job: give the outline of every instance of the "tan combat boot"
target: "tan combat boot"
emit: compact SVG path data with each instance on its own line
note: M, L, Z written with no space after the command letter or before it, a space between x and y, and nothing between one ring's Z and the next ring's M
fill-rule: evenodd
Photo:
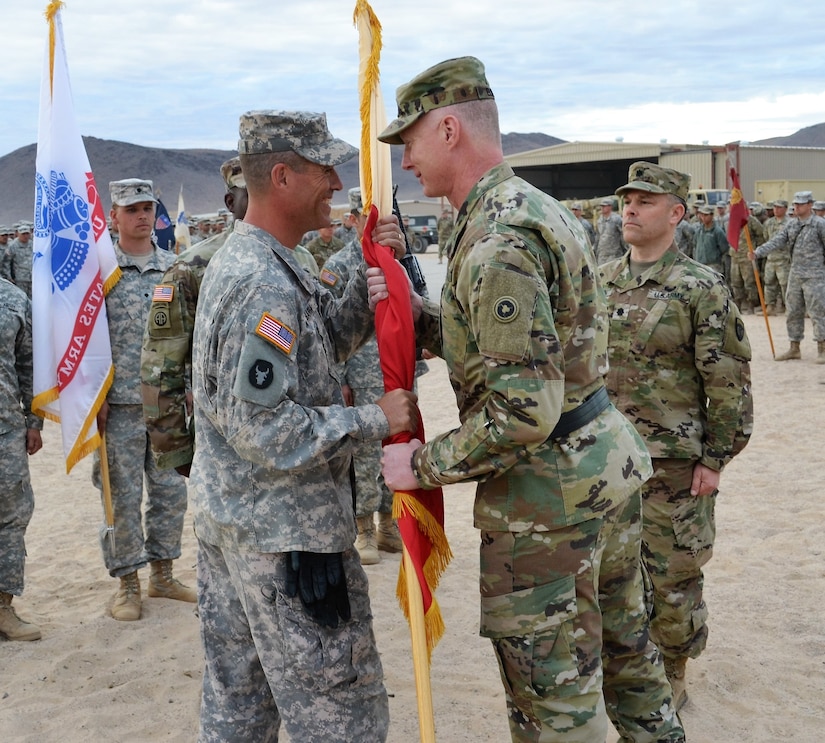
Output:
M817 357L815 361L816 364L825 364L825 341L817 341Z
M374 521L372 515L356 518L357 530L358 531L355 546L359 554L361 563L365 565L377 564L380 560L377 546Z
M173 577L172 560L161 560L150 563L150 574L148 586L148 596L153 597L165 598L192 603L197 603L196 591L186 586Z
M801 359L800 343L795 341L791 341L789 350L775 357L775 361L780 361Z
M120 621L135 621L141 618L141 589L137 571L120 577L120 585L115 597L111 612L113 618Z
M403 545L397 525L391 513L387 513L379 512L379 516L377 532L377 546L379 550L392 553L398 553L402 551Z
M766 315L769 316L774 316L776 315L775 306L772 304L767 304L766 307Z
M683 657L675 658L666 658L664 660L666 675L673 691L673 705L677 712L682 709L688 700L685 675L687 658Z
M37 625L24 621L20 619L11 605L13 595L8 593L0 592L0 634L4 635L9 641L32 641L41 639L41 630Z

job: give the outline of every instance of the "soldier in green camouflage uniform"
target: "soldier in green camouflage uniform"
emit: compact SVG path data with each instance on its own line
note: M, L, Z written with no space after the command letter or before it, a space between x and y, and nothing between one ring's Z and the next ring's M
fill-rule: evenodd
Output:
M329 224L330 198L343 187L334 167L356 155L356 149L330 136L323 113L259 111L241 115L239 153L250 199L246 216L210 263L203 280L193 339L193 390L197 438L190 482L198 541L199 611L205 659L199 741L277 741L281 721L291 741L342 743L385 740L388 727L388 702L373 632L367 580L352 544L355 534L349 473L352 452L361 441L375 441L417 425L413 394L396 389L374 404L345 407L336 360L345 361L374 329L368 305L364 267L360 268L338 301L298 264L291 251L307 230ZM394 217L381 221L372 236L403 256L403 242Z
M0 260L0 276L10 281L23 290L27 297L31 300L32 284L32 259L33 259L31 238L32 228L30 224L23 222L18 225L18 236L8 244Z
M438 255L439 263L442 263L447 243L454 227L454 222L452 214L450 210L445 209L442 214L437 223L438 245Z
M25 545L24 536L34 510L34 501L27 458L42 448L41 432L44 420L31 412L33 360L32 355L31 305L21 289L0 278L0 342L4 350L0 363L0 450L4 454L0 469L0 636L9 640L28 641L40 639L41 632L38 626L20 619L12 606L13 596L22 594L24 585Z
M791 259L789 250L786 246L772 251L766 257L764 267L764 292L767 314L771 315L778 314L784 311L787 286ZM788 221L787 213L788 203L785 199L773 202L774 208L774 216L770 217L763 225L767 242L782 230Z
M153 460L143 416L140 373L143 334L156 284L175 259L174 254L158 249L152 239L156 201L150 180L127 179L110 183L113 222L119 226L119 241L115 245L115 253L122 276L105 298L114 369L114 378L98 417L98 426L106 434L108 467L115 522L115 549L101 528L100 541L105 563L110 575L121 580L111 611L113 618L123 621L135 621L141 616L141 592L137 571L149 562L151 566L148 593L150 597L163 597L195 602L195 593L172 577L172 562L181 555L181 537L187 501L186 483L178 473L158 469ZM99 454L96 450L92 474L94 485L103 491ZM146 484L146 498L144 503L144 479Z
M729 248L730 262L730 285L734 300L743 314L753 314L754 308L759 307L760 303L754 271L754 264L750 262L747 238L744 226L740 231L738 246ZM754 249L766 242L762 224L754 215L748 216L747 227L751 238L751 242Z
M412 296L419 342L446 360L459 407L460 427L428 441L384 447L384 475L391 490L478 481L474 520L481 533L481 633L492 641L506 695L513 741L604 741L607 730L606 709L625 741L684 741L659 652L649 639L640 572L640 486L651 473L648 455L638 434L607 398L602 375L606 367L607 321L605 302L584 230L574 216L551 198L514 175L502 156L496 106L480 60L468 56L436 65L397 90L399 116L378 138L405 147L402 166L418 173L427 197L446 196L459 213L448 249L448 270L440 307ZM370 270L371 296L375 302L383 297L380 272Z
M664 655L678 708L686 702L685 660L699 656L707 641L707 610L702 594L702 567L711 557L715 533L714 506L721 470L746 444L751 432L753 406L750 389L750 349L743 322L720 274L680 253L674 243L675 226L684 213L690 176L643 161L630 166L629 184L616 191L625 198L623 220L625 241L630 245L629 255L599 268L610 311L608 390L617 407L633 422L653 457L654 475L643 487L643 559L653 583L653 611L650 633Z
M362 442L353 454L355 512L358 535L355 544L363 564L377 564L380 560L379 550L394 553L402 551L402 545L397 526L392 517L393 494L387 488L380 470L381 442ZM377 402L384 393L384 381L380 363L377 339L373 335L344 365L344 393L348 403L357 405ZM355 218L356 237L341 250L331 256L320 273L320 280L337 298L342 296L346 286L364 262L361 239L366 221L359 187L349 190L350 209ZM374 520L374 513L378 513L377 530Z
M191 362L191 347L195 316L202 277L210 260L232 232L224 231L196 245L178 256L174 263L164 274L154 295L144 336L141 360L141 386L144 416L154 459L159 469L176 468L180 474L188 476L194 449L194 431L191 425L191 411L190 382L187 368ZM221 172L227 190L224 201L236 220L242 219L246 212L247 194L239 159L235 158L222 163Z
M333 229L331 225L318 230L319 235L306 244L306 248L313 256L319 268L323 266L332 254L335 253L344 247L344 243L333 235Z

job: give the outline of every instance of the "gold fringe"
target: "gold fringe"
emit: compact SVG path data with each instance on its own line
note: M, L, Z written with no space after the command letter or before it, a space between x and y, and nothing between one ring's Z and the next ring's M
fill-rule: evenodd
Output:
M121 277L122 271L118 265L109 277L103 284L104 296L106 296L117 283Z
M429 585L435 587L440 577L452 558L452 553L443 528L427 508L413 495L407 492L399 491L394 494L392 515L396 519L408 514L413 516L418 523L421 530L432 544L433 549L425 567L425 572ZM430 574L426 574L429 569ZM436 582L431 582L431 578Z
M430 609L425 614L424 620L428 663L431 663L432 652L445 631L445 626L438 602L433 593ZM399 575L397 584L396 593L401 609L408 623L410 619L409 610L409 603L406 584L406 572L402 561L399 567Z

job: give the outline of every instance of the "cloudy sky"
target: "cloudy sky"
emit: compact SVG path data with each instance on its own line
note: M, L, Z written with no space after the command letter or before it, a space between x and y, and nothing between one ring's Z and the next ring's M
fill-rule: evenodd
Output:
M372 0L372 6L383 27L382 88L392 118L395 88L428 66L453 56L474 55L483 60L499 105L503 132L543 132L566 140L686 143L748 141L790 134L803 127L825 122L825 18L815 3L717 0L639 0L635 3L584 0ZM333 133L357 144L357 33L352 22L354 0L149 0L137 1L67 0L61 15L77 116L82 134L158 147L231 149L236 147L238 114L251 109L276 108L326 111ZM39 88L47 35L46 0L3 1L0 155L36 141Z

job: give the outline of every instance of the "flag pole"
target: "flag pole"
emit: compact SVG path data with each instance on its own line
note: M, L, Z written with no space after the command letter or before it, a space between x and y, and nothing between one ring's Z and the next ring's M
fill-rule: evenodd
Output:
M105 430L100 434L100 468L102 484L103 499L106 528L113 555L116 551L114 513L111 492Z
M765 300L757 263L755 258L752 240L747 223L743 227L747 243L749 255L751 262L763 316L765 321L771 351L774 359L776 355Z

